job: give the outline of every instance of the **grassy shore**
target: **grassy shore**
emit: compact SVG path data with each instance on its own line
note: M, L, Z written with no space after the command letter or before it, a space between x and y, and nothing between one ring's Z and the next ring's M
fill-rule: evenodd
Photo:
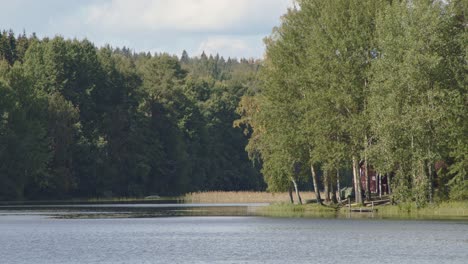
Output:
M375 206L376 211L371 213L350 213L347 207L340 208L332 205L322 206L312 203L301 205L296 205L289 203L289 193L250 192L246 191L236 192L210 191L212 192L201 192L191 193L178 197L160 197L156 195L145 197L130 197L96 198L51 201L0 201L0 205L49 204L90 204L135 203L172 203L176 201L190 203L269 203L269 206L262 207L257 210L258 215L281 217L336 217L369 218L408 219L449 219L468 220L468 201L450 202L445 202L434 204L430 204L423 208L419 208L414 204L383 205ZM316 198L314 192L301 192L303 202L310 202ZM354 205L354 209L363 205ZM370 209L368 206L363 208Z
M332 206L327 206L315 204L308 204L300 205L288 203L275 203L268 206L260 208L257 212L258 214L263 216L278 217L315 217L332 218L337 216L337 208Z
M287 193L252 192L246 191L238 192L211 191L209 192L201 192L189 193L180 198L185 202L190 203L274 203L289 202L289 194ZM301 192L301 196L303 201L311 199L315 199L315 194L312 192ZM295 200L297 198L294 196Z
M260 215L276 217L317 217L332 218L336 217L343 218L366 218L389 219L414 219L429 220L433 219L442 220L468 220L468 201L463 202L447 202L429 205L423 208L418 208L414 205L410 204L396 205L389 205L375 206L376 212L373 213L369 212L362 213L354 212L349 214L348 209L344 207L340 209L338 206L328 205L307 204L301 205L296 205L288 203L275 203L265 207L261 208L257 211Z
M378 216L383 218L422 219L459 219L468 220L468 201L463 201L457 202L453 201L451 202L444 202L436 204L430 204L423 208L419 208L414 204L404 204L394 205L380 206L376 207Z
M270 203L270 205L259 209L257 213L264 216L287 217L349 217L348 209L344 207L340 209L334 206L322 206L315 204L294 205L289 203L289 193L249 192L233 192L213 191L211 192L204 192L190 193L183 196L180 199L185 202L190 203ZM368 213L352 213L351 218L367 218L371 217L378 218L407 219L457 219L468 220L468 201L462 202L446 202L435 204L430 204L423 208L418 208L413 204L385 205L375 206L376 212L372 214ZM314 200L315 196L313 192L301 192L303 201Z

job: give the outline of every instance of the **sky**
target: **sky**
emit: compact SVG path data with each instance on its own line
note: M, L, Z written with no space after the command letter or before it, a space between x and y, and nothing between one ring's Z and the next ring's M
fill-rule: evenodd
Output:
M25 31L27 35L34 32L40 37L52 37L58 35L68 38L88 39L98 46L109 44L114 47L121 47L125 46L137 52L165 52L179 56L184 49L192 56L198 56L204 51L208 54L219 54L224 57L249 58L262 58L264 53L263 38L269 35L273 27L280 25L280 18L292 4L292 0L76 0L0 0L0 30L6 30L11 29L17 34Z

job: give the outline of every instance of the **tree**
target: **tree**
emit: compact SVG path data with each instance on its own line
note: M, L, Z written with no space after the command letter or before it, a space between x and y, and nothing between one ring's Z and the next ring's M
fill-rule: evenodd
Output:
M152 194L175 195L189 191L259 189L263 188L258 168L251 165L243 148L246 141L240 130L231 126L236 116L235 109L240 98L253 85L258 65L252 62L242 64L234 63L228 67L226 62L218 56L190 58L185 51L183 66L176 57L165 54L135 53L126 47L114 49L108 46L98 49L88 40L69 40L59 37L38 39L34 34L28 38L25 33L15 38L13 33L4 31L0 38L1 71L0 100L0 157L2 161L0 168L0 196L6 199L41 199L80 197L144 196Z
M354 171L358 161L357 157L365 153L370 141L369 129L366 117L366 104L369 78L368 73L374 45L374 22L378 7L385 1L335 1L331 3L320 1L298 1L299 8L290 10L282 19L282 25L275 29L271 37L266 40L267 48L264 71L267 76L260 92L271 107L267 110L261 107L260 111L279 111L267 121L278 126L292 126L298 133L293 137L306 146L309 158L306 162L310 164L314 182L318 182L313 166L321 164L325 176L324 181L326 190L332 182L336 182L335 172L346 166L352 156ZM275 120L282 115L288 116L279 122ZM332 184L331 191L333 197L337 195ZM292 105L289 109L281 105ZM355 178L356 186L360 186ZM369 190L366 197L370 198Z
M47 165L50 159L50 154L47 147L49 142L47 137L46 120L46 101L38 95L38 93L32 89L31 80L25 77L24 71L20 65L10 67L6 61L0 60L0 141L0 160L2 160L0 167L0 179L1 183L0 192L0 197L5 200L16 199L23 199L28 197L31 193L24 191L31 185L37 186L36 189L48 184L41 180L48 176Z
M186 50L183 50L182 54L180 58L180 63L185 64L189 63L189 59L190 59L188 54Z
M182 118L183 113L179 110L184 107L185 97L182 92L182 83L186 73L181 67L177 59L168 55L164 54L163 55L154 57L141 66L140 71L143 81L143 92L146 94L143 106L145 111L151 120L151 126L154 131L157 131L165 157L162 173L158 177L158 186L157 190L162 193L166 190L179 190L184 191L189 189L188 159L186 151L186 146L178 123Z
M468 87L466 75L468 68L467 60L468 48L466 44L468 40L467 22L468 4L466 1L453 0L446 7L446 12L443 18L442 45L441 49L444 58L441 62L438 69L441 74L440 78L443 80L444 88L446 88L444 106L444 110L448 112L441 126L444 129L440 132L444 135L448 135L449 140L446 147L449 151L447 160L451 159L453 162L450 167L450 179L446 183L443 179L439 180L439 190L443 186L448 186L450 189L449 198L456 200L468 200L468 137L465 136L468 134L468 98ZM442 196L438 199L445 198L445 193L439 192ZM439 171L438 175L443 176L443 173Z
M437 1L400 1L388 6L377 21L378 47L378 57L372 68L371 96L369 106L369 110L372 128L377 140L373 148L376 168L382 172L395 172L394 189L396 199L402 201L415 201L417 205L422 206L433 198L434 165L437 160L444 159L447 147L445 138L444 123L453 118L451 111L460 107L460 102L449 98L460 95L459 85L455 83L457 70L448 66L450 60L460 55L456 44L451 51L447 51L447 40L446 30L453 28L445 20L452 16L445 5ZM459 130L452 126L450 128L454 132Z
M13 65L17 58L17 56L16 39L12 30L8 30L10 31L5 31L1 32L0 37L0 59L4 59L5 60L11 65Z
M51 169L48 190L52 196L64 197L64 195L68 194L77 187L76 178L74 174L74 165L73 148L76 143L75 141L77 137L76 133L76 129L79 124L79 110L59 94L58 93L54 93L48 96L48 129L50 140L50 148L53 156L49 164L50 170Z

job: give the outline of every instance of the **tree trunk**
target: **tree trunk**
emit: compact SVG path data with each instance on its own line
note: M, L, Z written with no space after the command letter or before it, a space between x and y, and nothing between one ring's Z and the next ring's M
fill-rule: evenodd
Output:
M337 177L336 181L337 185L338 198L338 202L341 202L341 193L340 180L340 176L338 168L337 170L336 177Z
M365 139L364 160L364 168L366 183L366 200L369 201L371 200L370 180L370 176L368 172L367 152L368 144L368 139L367 135L365 135Z
M331 176L334 175L330 173L330 185L331 201L334 204L338 203L337 202L337 197L335 187L334 189L335 184L334 177Z
M329 176L326 170L325 172L324 170L323 175L323 180L325 196L325 202L329 203L330 201L330 194L329 187L330 185Z
M390 195L391 193L391 189L390 178L390 174L388 173L386 174L387 178L387 194Z
M288 190L290 201L293 205L294 203L294 201L292 191L292 186L290 185L288 189Z
M364 164L365 168L364 168L366 183L366 190L365 192L366 200L369 201L371 200L370 181L370 176L368 172L368 170L367 159L365 158Z
M322 202L319 188L318 184L318 180L317 175L315 171L314 167L311 163L310 169L311 167L312 182L313 180L314 190L316 198L318 204L322 205Z
M294 187L295 191L298 201L299 204L302 204L302 199L299 192L297 183L293 178L292 180Z
M379 172L377 175L378 179L378 187L379 197L381 200L382 196L382 176Z
M361 184L360 180L360 176L358 172L358 164L357 160L355 156L352 157L353 169L353 178L354 182L355 198L355 202L359 204L362 203Z
M427 163L428 174L429 188L429 202L432 203L433 203L433 194L434 190L433 185L433 172L432 168L431 163L429 160Z

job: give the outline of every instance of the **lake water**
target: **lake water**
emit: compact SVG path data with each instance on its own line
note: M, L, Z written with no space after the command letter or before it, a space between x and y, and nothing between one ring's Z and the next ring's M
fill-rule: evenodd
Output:
M174 205L101 205L10 207L0 207L0 264L28 263L47 264L80 263L268 263L453 263L468 263L468 221L375 220L369 219L268 218L255 216L255 206L236 204L227 206L215 205Z

